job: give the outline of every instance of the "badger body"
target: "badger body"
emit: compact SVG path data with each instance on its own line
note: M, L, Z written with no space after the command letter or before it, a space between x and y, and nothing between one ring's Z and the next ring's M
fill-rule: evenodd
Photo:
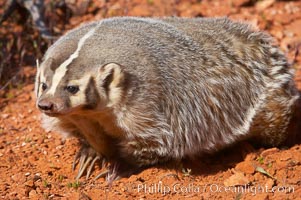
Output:
M247 138L256 138L260 143L273 146L279 145L287 139L288 127L295 110L295 106L299 96L294 84L292 74L285 56L272 42L271 37L262 32L253 30L250 26L223 18L199 18L195 19L181 18L151 18L117 17L87 24L71 31L54 43L47 51L37 73L36 83L37 105L42 112L42 123L46 130L52 130L73 135L85 141L99 154L108 159L129 163L136 166L147 166L172 159L193 158L204 152L212 152Z

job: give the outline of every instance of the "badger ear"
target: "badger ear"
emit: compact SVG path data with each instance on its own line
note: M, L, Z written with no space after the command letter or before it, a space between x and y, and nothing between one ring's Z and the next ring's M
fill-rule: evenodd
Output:
M109 91L110 89L120 87L123 82L124 78L124 73L122 69L122 66L116 63L108 63L99 68L98 75L99 79L102 83L102 86L106 89L104 90Z
M107 101L107 106L110 107L118 103L122 100L123 92L123 86L125 78L125 74L122 68L122 66L116 63L109 63L104 65L98 69L97 80L99 86L103 88L107 98L108 102Z

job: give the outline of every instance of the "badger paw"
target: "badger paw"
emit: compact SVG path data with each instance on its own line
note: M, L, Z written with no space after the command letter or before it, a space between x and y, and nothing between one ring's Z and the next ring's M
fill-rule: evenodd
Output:
M101 167L103 168L105 167L107 163L105 158L94 150L93 148L86 144L83 144L80 149L78 153L75 156L72 166L72 170L74 171L76 167L77 164L79 164L79 169L76 177L74 178L77 180L82 177L85 171L86 173L86 180L90 177L91 173L92 172L96 162L101 162ZM107 174L106 173L102 172L103 176ZM102 176L97 175L99 176L98 178Z
M119 179L122 177L127 177L140 171L142 168L128 163L121 158L119 158L108 160L103 156L94 150L90 145L85 142L82 142L82 146L78 152L75 156L72 166L73 172L78 164L79 165L79 169L77 174L75 178L78 181L83 175L86 171L86 181L90 177L96 162L100 163L100 167L104 170L93 179L97 180L98 178L105 177L108 183L110 184L114 181Z

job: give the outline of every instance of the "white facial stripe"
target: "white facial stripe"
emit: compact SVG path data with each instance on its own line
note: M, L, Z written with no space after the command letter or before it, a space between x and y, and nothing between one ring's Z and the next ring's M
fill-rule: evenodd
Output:
M40 67L39 72L39 85L37 85L38 89L38 94L37 94L38 96L36 97L40 97L42 94L41 90L41 86L42 84L40 83L46 83L45 73L45 69L42 65L42 67Z
M91 75L86 75L82 78L77 80L72 80L67 84L70 85L78 85L80 90L79 91L79 92L74 95L70 96L70 99L71 107L75 107L84 103L85 101L86 103L86 96L85 91L89 82Z
M78 45L76 50L72 55L71 53L70 57L66 60L56 69L52 79L52 85L47 94L49 94L53 95L55 92L58 85L61 80L65 75L66 74L68 65L76 58L78 57L79 53L79 52L87 39L93 35L98 26L97 26L91 30L87 33L79 40Z
M35 82L35 93L37 98L39 94L39 93L40 81L41 83L40 75L41 77L40 73L41 75L40 70L41 72L40 68L39 61L38 59L36 60L37 70Z

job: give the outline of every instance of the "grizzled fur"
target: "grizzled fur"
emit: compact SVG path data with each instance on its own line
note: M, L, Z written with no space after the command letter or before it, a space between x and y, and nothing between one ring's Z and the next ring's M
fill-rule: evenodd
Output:
M262 32L253 30L250 26L223 18L198 18L194 19L182 18L166 18L160 19L124 17L118 17L87 24L68 33L60 39L48 50L38 71L36 82L37 105L43 112L43 126L48 130L54 130L74 135L84 140L97 152L106 158L139 166L145 166L172 159L197 156L204 152L212 152L241 140L253 138L266 145L278 145L286 140L288 127L295 110L295 105L299 96L293 82L293 77L286 58L280 50L274 46L270 36ZM69 86L74 86L78 89L75 93Z

